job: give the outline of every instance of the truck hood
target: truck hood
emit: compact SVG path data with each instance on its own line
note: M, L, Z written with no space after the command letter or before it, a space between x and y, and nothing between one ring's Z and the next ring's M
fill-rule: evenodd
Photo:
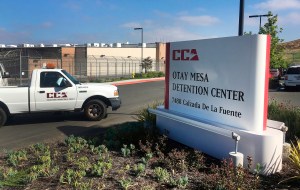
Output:
M113 85L105 83L80 83L82 84L77 84L77 87L80 88L88 88L86 87L90 88L88 87L93 88L97 88L99 87L104 88L108 88L117 89L117 87Z
M79 87L80 85L84 86L106 86L104 87L111 86L115 86L108 83L82 83L80 84L79 83Z
M108 92L112 92L112 93L116 90L117 90L119 89L115 86L110 84L104 83L81 83L76 85L78 89L88 89L94 91L104 90Z

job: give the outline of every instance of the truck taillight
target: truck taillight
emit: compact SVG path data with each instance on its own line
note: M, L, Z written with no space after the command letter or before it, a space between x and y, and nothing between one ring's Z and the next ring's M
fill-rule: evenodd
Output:
M118 90L115 90L114 92L114 96L119 96Z
M288 76L286 74L285 79L286 80L288 80Z

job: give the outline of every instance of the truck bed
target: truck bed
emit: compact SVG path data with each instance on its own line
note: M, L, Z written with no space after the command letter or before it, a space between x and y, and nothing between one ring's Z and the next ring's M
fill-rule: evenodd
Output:
M0 87L0 102L5 102L5 103L11 112L12 113L22 113L27 112L29 111L28 100L29 102L29 97L28 92L29 88L28 87L8 86L3 86L5 87Z

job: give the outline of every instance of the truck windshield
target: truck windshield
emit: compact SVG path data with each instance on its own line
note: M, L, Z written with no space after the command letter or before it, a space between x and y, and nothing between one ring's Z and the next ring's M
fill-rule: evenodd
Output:
M66 71L64 70L61 71L75 84L80 84L80 82L70 74Z

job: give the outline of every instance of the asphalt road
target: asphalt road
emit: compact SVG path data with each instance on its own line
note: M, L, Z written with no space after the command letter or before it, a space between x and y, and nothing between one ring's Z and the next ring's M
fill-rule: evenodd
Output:
M65 139L66 136L73 134L79 134L99 132L104 128L130 121L135 121L136 112L140 109L155 101L162 101L164 96L164 81L152 82L119 86L120 95L122 100L122 107L116 111L112 111L108 110L108 117L103 120L95 122L87 121L81 113L68 113L60 114L46 113L30 115L22 115L14 116L5 126L0 128L0 154L3 150L16 149L40 142L51 142Z
M289 91L285 91L285 89L283 88L275 90L270 90L269 93L269 100L273 100L272 99L278 102L279 102L290 105L291 106L295 106L300 107L300 89L294 89Z
M40 142L51 142L59 140L63 140L66 136L73 134L79 134L99 132L103 131L103 129L117 124L135 120L136 111L155 101L162 101L164 96L164 81L160 81L158 82L151 82L119 86L120 93L122 100L122 104L121 108L114 112L110 111L108 113L108 117L101 121L96 122L86 121L81 113L67 113L59 115L51 113L47 113L31 115L16 116L5 126L0 128L0 153L5 149L16 149ZM296 106L300 106L300 90L298 90L287 92L282 89L278 91L274 90L269 90L269 98L274 98L280 102L288 102L292 105Z

